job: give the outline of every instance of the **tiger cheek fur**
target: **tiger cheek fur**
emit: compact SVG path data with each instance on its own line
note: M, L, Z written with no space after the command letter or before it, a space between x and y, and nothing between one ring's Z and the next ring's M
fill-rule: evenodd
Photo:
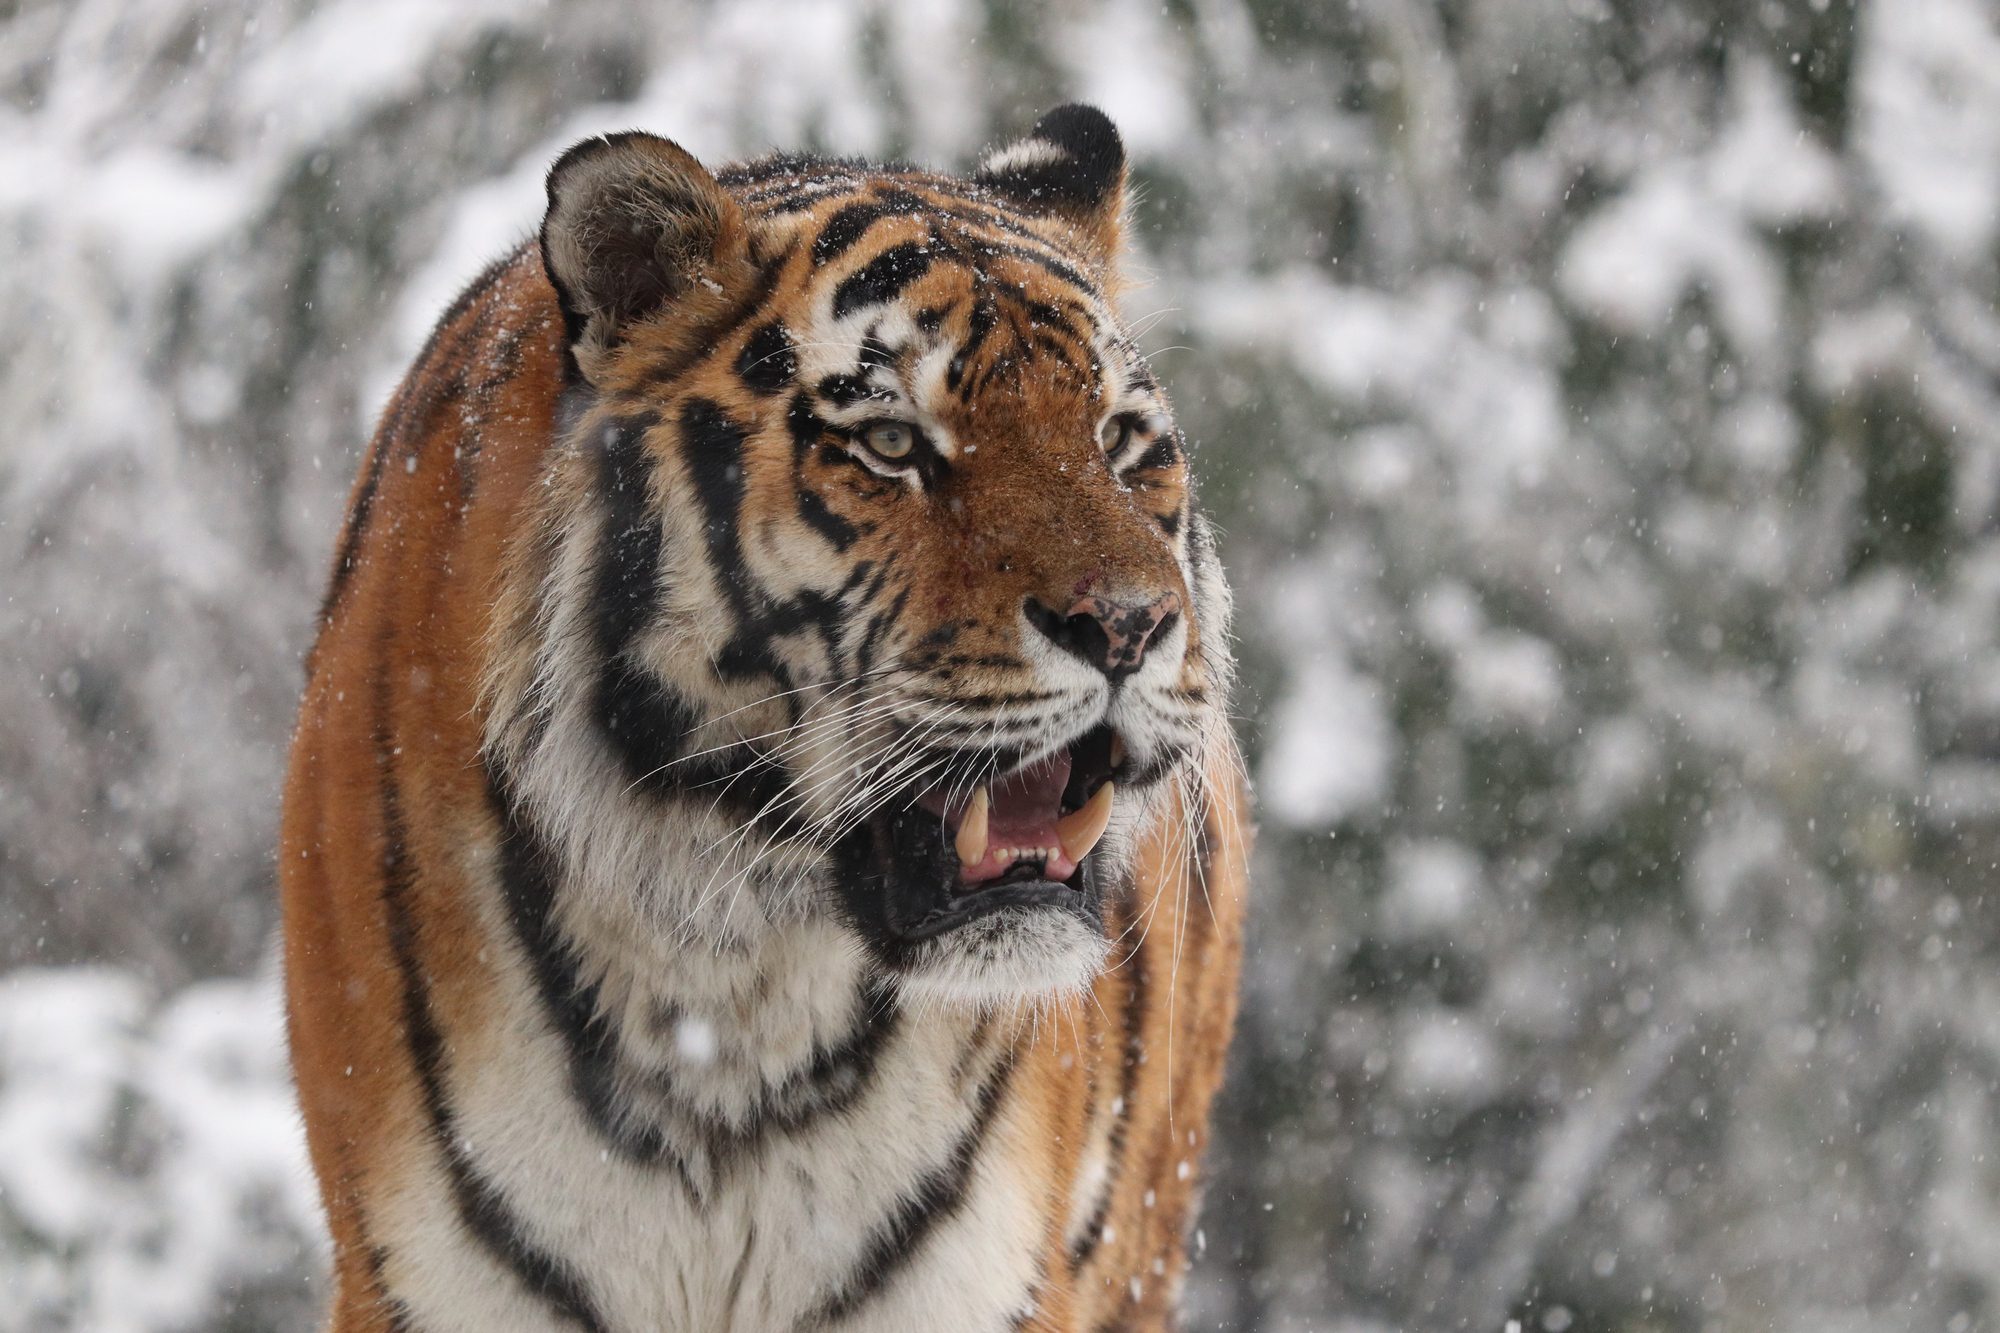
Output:
M302 1108L335 1243L334 1329L1146 1329L1172 1325L1208 1120L1234 1014L1248 833L1240 766L1226 723L1228 596L1168 402L1112 310L1124 203L1123 149L1100 112L1064 106L966 176L780 156L713 173L668 141L634 133L580 143L555 164L540 241L493 265L447 312L388 407L357 481L311 658L286 789L281 858L289 1028Z

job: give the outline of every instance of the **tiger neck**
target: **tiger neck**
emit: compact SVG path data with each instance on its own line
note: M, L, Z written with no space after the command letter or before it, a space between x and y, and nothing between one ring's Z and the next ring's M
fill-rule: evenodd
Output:
M866 1090L878 1064L890 1055L950 1069L969 1100L1009 1053L1018 1019L954 1006L927 1007L919 1022L847 928L823 910L737 911L733 928L692 939L659 926L640 899L586 882L503 796L498 874L505 916L543 1013L565 1048L570 1086L596 1130L614 1150L636 1163L673 1165L698 1199L725 1187L728 1167L766 1135L785 1132L841 1110ZM799 882L774 886L788 899L823 897L823 888L802 868ZM695 852L698 835L690 838L689 873L709 877Z

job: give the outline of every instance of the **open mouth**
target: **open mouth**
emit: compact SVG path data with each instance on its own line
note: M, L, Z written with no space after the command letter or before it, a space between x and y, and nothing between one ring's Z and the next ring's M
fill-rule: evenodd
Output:
M942 792L926 793L917 803L941 815L958 861L957 897L991 885L1037 879L1068 884L1101 838L1109 822L1116 789L1112 774L1123 758L1122 742L1107 728L1099 728L1066 749L988 783L948 805Z
M974 787L949 782L912 794L907 803L878 815L851 838L849 864L842 878L849 909L889 951L938 936L1009 907L1067 910L1101 929L1102 901L1094 853L1110 821L1117 792L1115 776L1126 759L1122 742L1108 726L1099 726L1053 754Z

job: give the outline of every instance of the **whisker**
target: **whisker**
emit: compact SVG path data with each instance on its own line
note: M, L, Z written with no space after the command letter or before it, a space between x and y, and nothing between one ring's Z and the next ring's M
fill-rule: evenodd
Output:
M799 721L788 726L752 736L743 737L674 758L663 763L634 779L624 790L628 793L643 783L672 767L735 748L752 746L758 741L780 736L790 736L798 734L806 725L806 720L811 714L812 707L816 707L824 700L816 700L801 716ZM861 699L829 717L837 717L882 696L878 695L864 695ZM705 721L693 731L699 731L745 709L738 709L729 714L725 714L718 718ZM768 697L763 702L797 693L803 689L816 687L800 687L800 690L792 690ZM833 697L845 684L829 687L829 697ZM756 758L766 760L761 754ZM746 704L746 708L756 706ZM828 719L821 718L820 723Z
M919 754L926 732L922 728L891 737L878 745L856 767L874 769L867 782L824 815L808 823L800 834L800 841L823 848L834 846L907 786L927 769L945 761L940 757ZM710 844L703 856L728 841L712 879L688 914L688 926L718 891L737 888L762 862L780 836L780 829L770 829L749 861L727 881L717 882L728 861L759 821L775 809L800 802L808 795L794 778L758 812ZM817 776L821 765L817 762L799 777Z

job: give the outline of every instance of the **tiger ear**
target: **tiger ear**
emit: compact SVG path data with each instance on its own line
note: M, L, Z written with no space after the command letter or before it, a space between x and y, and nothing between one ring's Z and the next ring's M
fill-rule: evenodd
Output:
M1031 213L1059 218L1071 225L1084 250L1107 267L1119 254L1125 209L1126 163L1121 138L1109 117L1093 106L1068 103L1045 114L1028 135L990 153L981 163L974 180Z
M748 253L745 223L739 206L693 156L671 141L638 131L587 139L565 151L547 174L548 207L539 237L543 263L561 305L571 353L583 365L622 342L631 327L683 295L711 269L721 269Z

